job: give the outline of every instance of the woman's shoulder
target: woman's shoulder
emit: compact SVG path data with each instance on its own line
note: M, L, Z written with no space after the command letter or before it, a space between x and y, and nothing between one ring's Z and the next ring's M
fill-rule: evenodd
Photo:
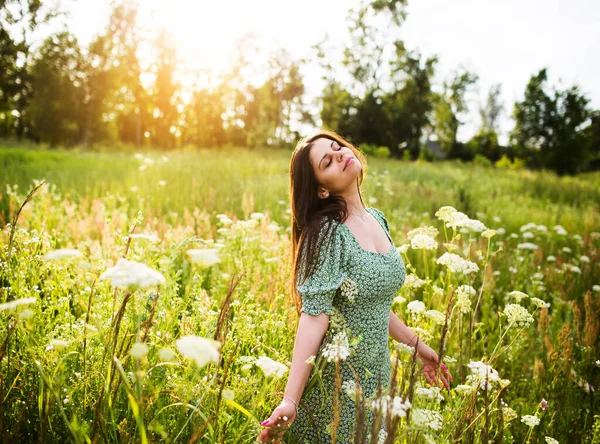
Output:
M377 208L373 207L366 207L367 210L370 210L378 216L384 218L385 218L385 216L383 212Z

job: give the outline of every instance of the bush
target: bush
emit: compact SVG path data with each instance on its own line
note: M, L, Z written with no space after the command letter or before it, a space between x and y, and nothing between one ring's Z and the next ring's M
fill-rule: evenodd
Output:
M487 158L484 156L480 154L476 154L473 160L474 165L479 165L484 167L488 167L492 166L492 162Z

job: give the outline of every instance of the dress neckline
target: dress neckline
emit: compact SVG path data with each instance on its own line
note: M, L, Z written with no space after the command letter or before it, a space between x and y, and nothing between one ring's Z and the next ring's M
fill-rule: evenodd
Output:
M377 216L373 212L368 210L374 209L371 207L367 207L364 209L368 211L377 221L388 238L390 242L390 247L388 251L384 253L380 253L375 251L367 250L362 247L350 229L342 222L339 224L343 225L359 249L367 253L382 256L386 256L390 254L395 248L394 244L390 236L381 222Z

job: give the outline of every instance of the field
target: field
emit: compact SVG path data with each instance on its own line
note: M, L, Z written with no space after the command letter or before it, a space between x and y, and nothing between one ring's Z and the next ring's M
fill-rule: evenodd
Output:
M113 152L49 151L0 146L0 407L2 442L255 442L261 423L281 400L291 359L297 315L288 291L290 268L289 152L234 149L164 152ZM560 178L551 173L496 169L457 163L412 163L371 158L361 190L366 204L382 210L407 268L408 278L391 308L437 352L444 329L444 359L455 377L452 391L429 389L420 373L410 389L397 395L413 402L407 417L403 415L388 442L568 442L600 442L600 340L600 174ZM448 205L485 225L486 230L451 227ZM398 376L407 380L413 372L412 356L389 341L399 360ZM414 241L418 226L436 240L435 248L423 248ZM121 257L145 265L126 269L128 275L116 275L115 265ZM464 273L454 267L460 260L477 269ZM446 252L457 254L448 262L438 261Z

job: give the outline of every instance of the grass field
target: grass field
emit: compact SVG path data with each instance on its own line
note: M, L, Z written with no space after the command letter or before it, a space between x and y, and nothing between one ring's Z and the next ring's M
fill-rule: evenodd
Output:
M297 316L288 291L290 242L288 152L235 149L134 153L46 151L0 146L0 352L0 425L3 441L150 442L254 442L263 421L281 399L287 375L271 374L263 356L286 366L291 359ZM560 178L550 173L495 169L451 162L435 164L369 159L367 176L361 188L366 204L383 210L409 275L392 309L436 351L446 326L444 352L455 382L453 390L436 392L420 377L410 391L397 394L412 401L410 416L401 418L393 442L553 442L600 442L600 340L600 174ZM164 281L145 269L131 271L133 284L121 289L113 279L98 279L123 256L159 272ZM435 213L444 206L452 206L496 233L448 227ZM433 227L439 231L434 250L423 249L411 242L417 227ZM436 261L447 251L477 266L477 272L462 274ZM406 380L413 370L411 355L389 344L400 360L399 375ZM452 296L457 294L446 317L419 311L413 301L422 301L426 309L445 313ZM28 194L42 180L46 180L20 212L16 226L11 223ZM484 361L489 367L489 391L480 373ZM50 252L68 248L61 259ZM200 338L218 339L221 347ZM129 239L132 232L149 236ZM138 272L147 280L134 280Z

